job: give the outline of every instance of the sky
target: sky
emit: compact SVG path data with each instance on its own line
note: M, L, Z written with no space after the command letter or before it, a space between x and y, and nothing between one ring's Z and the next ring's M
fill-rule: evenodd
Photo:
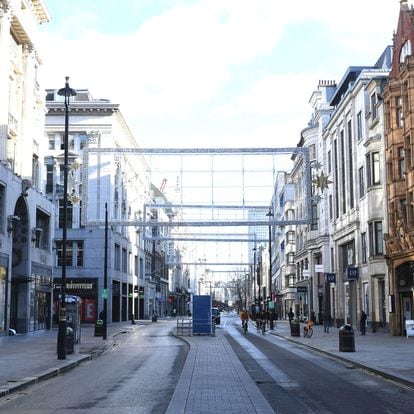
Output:
M294 1L264 0L45 0L52 20L40 28L39 45L43 66L40 74L44 88L60 88L64 86L65 76L70 76L70 86L75 89L89 89L94 98L106 98L117 104L141 148L199 148L295 147L313 114L308 102L320 79L339 82L349 66L373 66L385 48L392 43L392 36L397 27L400 0L298 0ZM228 251L229 261L240 260L240 248L229 244L228 249L217 243L216 248ZM239 255L231 260L230 252Z
M107 98L120 105L120 109L140 146L145 148L164 147L184 148L207 147L293 147L299 142L301 130L305 128L311 117L310 97L320 79L340 81L348 66L373 65L391 40L398 21L399 0L298 0L288 2L277 0L44 0L52 20L40 27L39 46L43 64L41 75L44 88L62 88L66 76L70 76L70 86L75 89L89 89L94 98Z

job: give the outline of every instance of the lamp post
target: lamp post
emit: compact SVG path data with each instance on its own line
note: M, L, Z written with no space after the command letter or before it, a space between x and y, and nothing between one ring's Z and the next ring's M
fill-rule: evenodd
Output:
M257 249L256 248L256 244L254 248L253 247L254 257L253 275L253 291L254 305L256 306L256 269L256 253ZM256 312L256 307L255 310Z
M108 321L107 314L107 309L108 287L107 288L108 280L108 211L107 202L105 202L105 228L104 235L105 233L104 240L105 238L104 245L104 281L103 304L103 340L107 340L107 319Z
M76 96L76 91L69 86L69 77L66 77L65 87L58 91L58 96L64 96L65 114L64 147L64 163L63 167L64 171L63 200L63 206L62 219L63 223L62 236L62 248L61 293L61 300L59 312L59 320L57 346L58 359L66 359L66 331L67 327L66 306L66 269L67 247L67 219L68 189L68 147L69 113L69 101L71 96Z
M269 217L269 224L268 228L269 232L269 240L268 238L269 246L269 270L268 281L269 297L271 301L272 299L272 290L271 285L272 287L272 244L271 223L271 218L274 217L274 213L272 211L271 207L269 207L269 210L266 216ZM269 300L267 300L267 309L269 317L270 330L271 329L273 329L273 318L270 311L269 306Z

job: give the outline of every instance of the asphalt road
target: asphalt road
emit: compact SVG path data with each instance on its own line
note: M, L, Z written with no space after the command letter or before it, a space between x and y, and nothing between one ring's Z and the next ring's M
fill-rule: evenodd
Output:
M171 324L159 324L143 325L138 331L120 336L116 346L99 358L87 362L61 376L45 381L1 400L0 405L0 413L16 414L83 413L93 414L116 413L152 413L157 414L165 412L173 393L187 355L188 347L184 342L170 335Z
M227 338L244 366L276 413L299 413L370 414L391 413L400 414L413 412L414 402L414 391L395 384L361 370L352 365L341 362L309 349L304 349L281 338L268 334L264 336L254 329L249 331L246 335L242 331L239 320L227 318L225 326L227 333Z

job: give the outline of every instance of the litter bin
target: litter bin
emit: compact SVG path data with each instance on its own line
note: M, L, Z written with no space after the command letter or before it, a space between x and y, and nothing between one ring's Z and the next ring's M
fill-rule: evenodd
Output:
M293 319L290 324L291 336L294 337L300 337L300 323L298 319Z
M339 329L339 351L344 352L355 352L354 330L353 329L351 325L347 324L342 326Z
M152 318L152 322L157 322L157 315L153 315Z
M102 319L98 319L97 321L96 319L94 335L95 337L99 337L104 336L104 324Z
M66 353L68 354L72 354L74 351L74 344L75 340L74 333L73 329L71 327L67 327L66 332Z

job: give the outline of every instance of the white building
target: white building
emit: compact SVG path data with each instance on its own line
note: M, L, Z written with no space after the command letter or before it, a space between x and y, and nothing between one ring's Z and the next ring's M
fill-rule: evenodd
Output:
M69 118L69 161L70 169L67 244L67 293L80 296L82 300L81 322L95 322L103 307L105 219L105 205L107 206L109 226L107 258L108 302L108 322L126 321L132 318L146 318L150 315L152 304L149 294L150 282L145 276L146 269L151 265L152 250L148 242L144 243L142 229L135 224L142 218L145 202L149 200L151 187L148 177L149 168L143 154L115 153L98 153L97 149L112 148L138 148L138 144L129 129L119 109L119 105L104 99L94 99L87 90L77 90L77 95L71 99ZM57 95L57 90L48 90L46 125L49 147L46 159L47 171L47 195L56 206L55 246L57 258L55 269L55 302L59 293L62 250L63 161L64 111L63 97ZM85 226L85 219L90 225Z
M318 315L333 318L337 324L350 323L356 325L360 311L364 310L375 327L386 325L385 299L386 295L387 270L384 255L382 230L386 223L384 150L382 105L380 95L389 72L391 50L387 49L374 67L349 67L339 85L328 81L320 82L311 99L314 112L311 123L302 133L300 145L310 147L313 180L312 197L312 223L297 227L296 272L296 286L303 288L307 305L303 310L308 316L312 310ZM297 310L301 311L300 304L296 303ZM299 156L296 163L302 162Z
M49 21L48 12L42 0L0 0L0 61L2 69L0 73L0 265L0 334L13 327L19 333L51 327L52 280L53 274L52 237L54 225L54 207L43 195L45 184L45 172L43 162L44 144L44 91L38 83L37 75L41 65L39 53L35 45L38 26Z

